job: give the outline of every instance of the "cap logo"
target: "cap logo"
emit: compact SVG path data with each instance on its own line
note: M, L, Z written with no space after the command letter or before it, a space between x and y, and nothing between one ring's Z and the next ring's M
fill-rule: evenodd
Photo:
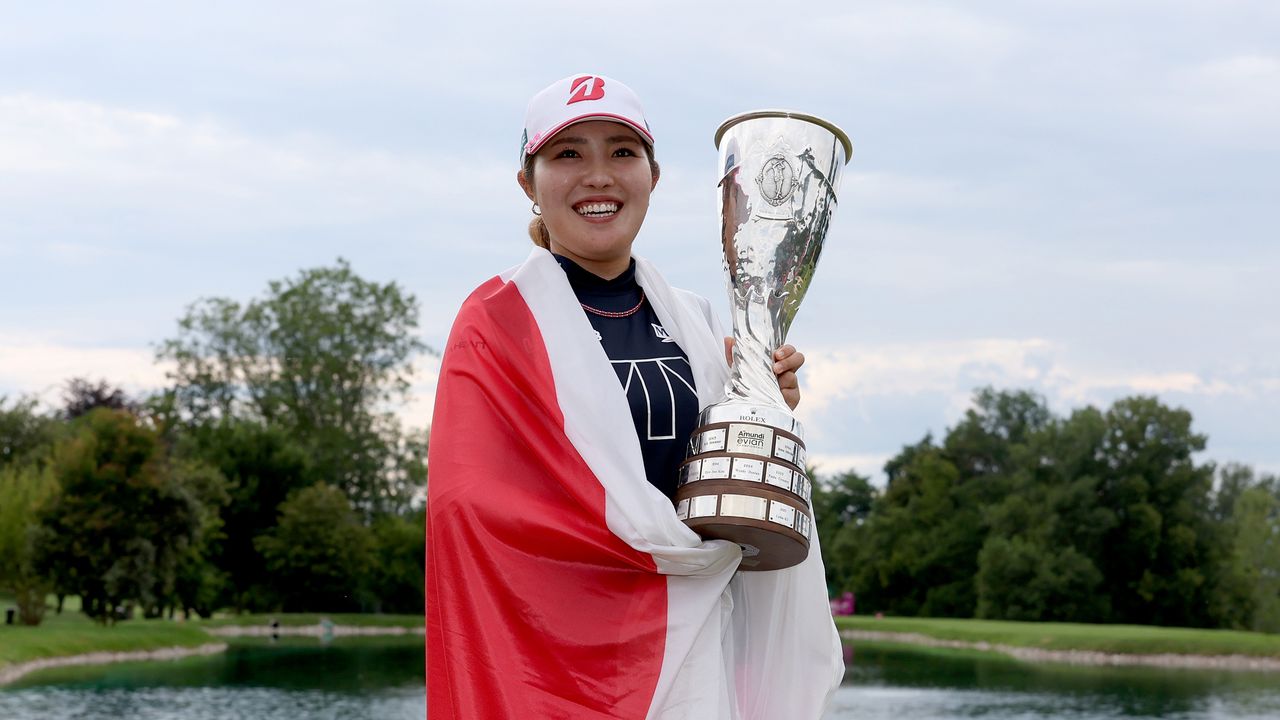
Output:
M575 79L571 85L571 95L566 105L584 101L601 100L604 96L604 87L605 83L603 79L595 76L584 76Z

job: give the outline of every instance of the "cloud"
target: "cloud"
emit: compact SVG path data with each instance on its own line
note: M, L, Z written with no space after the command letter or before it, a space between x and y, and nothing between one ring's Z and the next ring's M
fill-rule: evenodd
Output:
M885 2L850 5L848 10L828 18L816 32L818 36L837 40L850 55L863 58L892 59L916 62L942 59L965 66L990 63L1006 58L1023 44L1023 33L1012 24L939 3L907 4Z
M1280 135L1275 131L1280 125L1280 56L1250 52L1218 58L1172 73L1165 97L1165 104L1178 108L1171 116L1174 120L1213 137L1216 142L1232 144L1255 150L1280 148Z
M888 453L875 454L837 453L817 453L809 455L808 464L816 467L818 476L828 477L848 471L853 471L872 478L880 478L885 463L893 456Z
M841 399L885 395L906 395L930 392L957 394L965 403L974 386L986 383L1001 385L1023 385L1043 381L1047 368L1047 359L1052 347L1048 340L1033 339L999 339L893 344L874 346L856 344L832 348L805 349L807 361L803 371L804 393L801 416L816 416L825 412Z
M132 394L140 394L160 388L165 384L165 366L154 363L152 350L135 347L82 347L47 338L0 335L0 394L14 395L33 394L48 404L57 404L60 393L67 380L78 377L96 381L102 378Z
M1043 394L1052 407L1063 409L1083 404L1104 405L1119 397L1137 394L1217 398L1229 396L1252 401L1280 391L1280 381L1261 367L1222 368L1216 374L1182 369L1159 372L1094 367L1074 360L1061 345L1039 338L1021 339L986 339L876 345L856 345L806 349L807 361L801 378L805 396L798 415L808 425L819 425L825 416L866 398L905 397L933 394L946 398L946 417L953 422L968 408L974 388L990 385L997 388L1026 388Z
M416 380L410 388L408 401L397 413L407 428L416 429L429 428L434 408L436 390L439 374L441 359L438 357L429 356L418 359L415 368Z
M13 210L5 215L70 217L78 232L94 226L85 220L113 218L124 222L101 223L120 232L146 229L225 239L228 233L268 231L285 227L329 226L445 211L486 196L496 182L510 183L510 163L480 156L419 155L348 146L301 130L275 137L248 134L217 120L26 94L0 96L0 206ZM20 232L24 227L14 221L8 233Z
M170 362L156 363L152 349L137 347L81 347L54 339L0 335L0 396L34 395L48 405L58 405L64 384L72 378L101 379L124 389L128 394L139 396L160 390L170 384L166 374L171 368ZM435 399L435 391L440 365L439 357L422 356L415 363L415 379L405 403L394 409L407 429L421 429L429 427Z

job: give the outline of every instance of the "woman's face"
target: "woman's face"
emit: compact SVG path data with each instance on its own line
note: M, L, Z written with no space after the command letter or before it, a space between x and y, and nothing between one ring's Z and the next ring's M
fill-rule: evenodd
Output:
M521 172L519 180L526 193L539 207L551 239L551 250L570 259L597 275L611 279L625 271L629 263L632 245L647 212L650 194L656 185L657 177L652 173L645 148L636 132L624 125L607 121L586 121L566 128L541 147L534 158L533 184Z

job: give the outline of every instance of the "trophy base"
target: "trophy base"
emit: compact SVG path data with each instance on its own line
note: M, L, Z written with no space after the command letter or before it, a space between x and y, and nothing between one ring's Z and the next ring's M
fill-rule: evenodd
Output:
M783 569L799 564L808 556L810 519L805 504L787 493L761 488L744 488L742 481L706 481L684 488L678 495L677 515L703 538L728 540L742 547L743 555L739 569L745 571L763 571Z
M729 540L743 547L742 571L775 570L797 565L807 557L812 526L810 481L804 470L805 451L798 424L786 410L731 401L707 408L700 416L700 424L691 437L688 457L681 466L676 496L677 516L702 537Z

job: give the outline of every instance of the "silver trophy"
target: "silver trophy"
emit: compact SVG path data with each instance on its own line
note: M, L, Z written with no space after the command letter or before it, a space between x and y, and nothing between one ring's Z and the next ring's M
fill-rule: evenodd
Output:
M797 565L807 556L812 528L811 485L805 470L806 453L802 428L785 403L773 371L773 351L785 343L786 335L811 281L835 207L839 175L852 154L852 143L841 129L818 117L789 111L767 110L741 114L724 121L714 136L719 151L721 235L735 342L726 399L702 410L678 479L677 515L703 537L731 540L743 548L742 570L773 570Z

